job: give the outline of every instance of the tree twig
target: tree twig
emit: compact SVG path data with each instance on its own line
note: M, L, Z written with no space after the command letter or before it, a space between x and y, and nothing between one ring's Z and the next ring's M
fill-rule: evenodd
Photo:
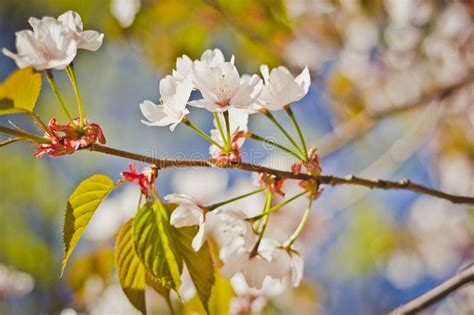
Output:
M251 172L272 174L280 178L305 180L314 179L321 185L328 185L332 186L343 185L354 185L387 190L404 190L411 191L447 200L453 203L460 204L474 204L474 197L457 195L451 194L437 190L412 182L409 180L391 181L378 179L367 179L350 175L346 177L340 177L329 175L321 175L316 177L306 174L296 174L289 172L244 162L232 163L223 163L218 159L211 158L206 160L160 159L135 153L97 144L93 144L87 148L82 149L134 160L156 165L159 169L193 167L212 167L230 169L236 169ZM35 143L51 143L49 138L38 136L21 131L2 126L0 126L0 132L13 135Z
M474 264L473 264L461 271L451 278L447 280L438 286L406 304L400 306L391 313L393 315L401 315L416 314L448 296L450 294L460 288L469 283L474 282Z
M283 171L258 165L243 162L237 163L219 163L217 159L199 160L160 159L120 150L97 144L95 144L88 148L89 150L139 161L154 164L160 169L172 168L195 167L213 167L231 169L239 169L244 171L262 173L269 173L281 178L292 179L307 180L315 177L305 174L294 174L291 172ZM456 204L474 204L474 197L455 195L437 190L412 182L409 180L391 181L376 179L372 180L358 177L352 175L345 177L340 177L329 175L321 175L315 178L320 185L328 185L332 186L345 185L354 185L367 187L372 189L395 190L406 190L428 195L449 201Z

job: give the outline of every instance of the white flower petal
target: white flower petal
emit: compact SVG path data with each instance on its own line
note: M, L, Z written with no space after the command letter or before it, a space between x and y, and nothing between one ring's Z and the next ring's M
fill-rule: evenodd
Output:
M196 252L200 250L205 241L205 233L206 231L204 222L203 222L199 224L199 228L198 232L195 236L192 242L192 246L193 248Z

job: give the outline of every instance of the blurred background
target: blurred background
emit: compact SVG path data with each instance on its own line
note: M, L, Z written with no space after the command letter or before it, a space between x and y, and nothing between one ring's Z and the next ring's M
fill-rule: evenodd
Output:
M149 128L142 124L138 104L145 99L159 100L158 81L174 68L176 57L185 54L197 59L206 48L221 48L228 59L234 53L240 73L256 73L260 64L285 65L296 74L306 65L310 67L313 84L307 96L293 107L309 143L316 146L321 154L323 173L338 175L355 174L369 178L410 179L451 193L474 195L474 1L412 0L248 0L234 1L212 0L98 0L94 1L48 0L23 1L0 0L0 46L14 51L14 32L28 28L28 17L57 16L68 10L75 10L82 16L85 27L105 33L105 44L98 53L81 52L75 64L89 119L101 123L110 146L160 157L207 157L208 144L182 125L173 134L166 128ZM260 293L242 292L237 283L233 283L235 292L255 299L251 309L257 314L382 314L430 289L472 262L474 257L474 219L472 207L457 205L408 192L371 190L349 186L326 189L316 204L311 221L298 245L306 257L305 277L301 286L294 290L273 288ZM59 276L62 257L62 223L67 197L81 180L98 172L119 180L119 172L128 168L126 160L83 151L66 158L33 158L34 148L23 143L0 148L0 314L136 314L122 293L113 269L113 249L115 232L136 210L138 187L126 186L115 192L100 206L85 233L63 278ZM189 169L162 171L157 186L160 193L182 192L197 196L206 203L250 191L253 176L234 171ZM473 286L462 289L428 310L426 314L474 314L474 290ZM292 160L247 140L243 152L253 162L288 170ZM270 230L284 240L297 224L306 204L295 202L278 213ZM65 121L49 89L45 84L37 110L44 120L54 117ZM263 118L253 115L250 121L250 129L283 142L284 138ZM195 109L191 114L192 120L207 131L212 127L211 115ZM3 126L11 121L25 129L38 132L26 116L0 117ZM0 59L0 81L15 69L14 62L2 55ZM72 103L74 99L65 75L57 73L62 94ZM157 298L148 303L151 313L163 314L164 303ZM240 203L244 208L260 207L256 199ZM287 183L286 190L289 196L297 189L295 183ZM284 115L277 115L290 129L291 125Z

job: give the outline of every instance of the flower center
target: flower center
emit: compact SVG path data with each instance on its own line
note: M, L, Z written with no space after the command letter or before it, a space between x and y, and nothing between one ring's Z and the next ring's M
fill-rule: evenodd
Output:
M230 105L230 99L228 98L224 98L226 99L222 99L215 102L215 104L219 106L220 107L225 107Z

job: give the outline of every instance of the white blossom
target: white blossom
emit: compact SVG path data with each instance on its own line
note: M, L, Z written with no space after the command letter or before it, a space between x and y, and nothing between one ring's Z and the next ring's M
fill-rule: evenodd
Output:
M5 49L2 50L5 55L13 59L19 68L25 68L31 66L37 70L55 69L61 70L67 67L73 60L77 53L77 49L96 50L100 48L103 40L103 35L95 31L83 31L83 27L81 19L79 15L72 11L68 11L57 19L50 17L43 17L42 19L30 18L29 23L33 30L23 30L16 33L16 44L17 54Z
M196 61L196 63L200 63L205 65L209 67L218 67L225 63L225 58L221 50L217 48L212 50L208 49L202 54L200 59ZM230 64L234 64L234 56L232 56L230 60Z
M96 31L90 30L83 31L83 24L80 15L76 12L72 11L68 11L57 18L64 25L69 28L74 32L74 36L77 42L77 48L92 51L97 51L101 46L103 42L104 35Z
M250 222L245 220L247 216L243 211L231 208L219 208L207 214L206 219L206 229L209 234L211 234L218 244L220 249L219 255L222 260L226 261L238 250L244 247L248 247L255 243L256 237Z
M188 81L193 82L194 79L193 62L187 55L183 55L183 56L177 58L176 65L176 69L173 70L172 74L174 78L178 81L182 82L183 81Z
M288 250L280 247L278 247L273 253L272 259L273 265L277 269L274 274L274 278L282 280L288 279L293 287L298 287L302 279L304 270L304 261L300 254L292 250Z
M205 218L204 211L203 207L199 205L197 201L191 197L187 195L181 194L172 194L165 196L165 200L177 204L177 206L171 215L170 222L172 225L178 228L187 226L191 226L198 225L199 227L198 233L197 233L192 242L192 246L195 251L198 251L202 246L205 240Z
M264 281L266 277L281 277L281 270L280 266L272 262L273 254L278 243L274 240L263 238L256 253L253 252L253 246L241 246L234 251L231 255L228 255L224 261L224 265L221 270L222 274L227 278L231 278L238 273L242 273L248 285L252 288L261 289ZM280 260L275 260L274 262L280 263Z
M162 105L155 105L152 101L146 100L140 104L140 108L143 114L148 121L142 120L143 123L149 126L169 126L172 132L175 128L184 118L189 112L186 108L186 106L192 91L192 85L189 81L178 82L173 77L168 75L160 81L160 92Z
M34 31L28 30L23 30L16 33L16 48L18 53L16 54L6 49L2 50L5 55L13 59L19 68L25 68L31 66L37 70L55 69L61 70L67 67L73 60L77 53L77 43L74 32L57 20L51 17L45 17L40 20L35 18L30 18L29 22Z
M288 69L282 66L272 69L270 73L268 66L262 65L260 69L265 82L265 84L262 89L259 99L265 108L269 110L280 110L284 108L284 106L302 99L307 93L311 84L309 71L307 67L295 78L289 71Z
M245 80L241 81L239 73L235 66L230 62L225 62L217 66L212 66L207 62L198 62L194 64L194 82L196 87L201 93L203 97L202 99L190 102L190 105L197 107L205 108L211 112L224 111L232 107L246 109L250 107L256 100L259 94L258 88L260 85L261 79L256 75L252 76L249 80ZM220 58L214 57L213 62Z

